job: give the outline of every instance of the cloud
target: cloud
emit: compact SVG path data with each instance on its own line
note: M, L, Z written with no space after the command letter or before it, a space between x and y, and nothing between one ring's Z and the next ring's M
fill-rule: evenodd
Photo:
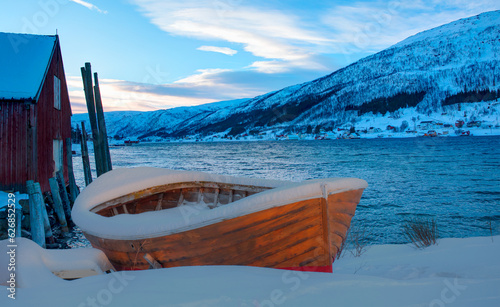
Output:
M204 40L224 41L243 45L243 49L255 56L270 60L276 60L282 62L280 72L290 66L300 66L305 69L314 66L319 67L319 65L311 65L313 51L316 47L330 44L331 40L315 31L307 29L306 23L296 15L275 9L260 8L255 4L251 5L238 1L229 2L206 0L165 1L155 0L133 0L137 5L142 13L150 19L152 23L164 31L173 34ZM254 67L259 67L259 62Z
M104 111L134 110L147 111L190 105L196 105L216 101L208 97L194 93L190 94L181 88L174 87L169 91L167 86L131 82L122 80L108 79L99 79ZM67 80L71 104L72 104L73 113L87 112L82 82L80 77L68 77Z
M241 70L237 71L226 69L203 69L190 76L168 84L155 84L109 79L100 79L100 89L105 111L132 110L148 111L190 105L197 105L212 102L242 98L251 98L278 89L317 78L324 74L309 70L299 69L294 69L293 73L284 73L264 74L255 70ZM73 113L86 112L86 108L81 77L68 77L67 80Z
M237 51L230 48L225 47L207 46L202 46L198 48L197 49L197 50L204 51L220 53L231 56L237 54Z
M99 12L100 13L107 14L107 11L104 11L100 9L95 5L85 1L81 0L70 0L70 1L83 6L91 10L95 10Z
M479 14L483 12L500 8L500 4L489 0L480 0L472 2L463 0L401 0L386 2L373 2L361 1L352 3L348 5L340 5L334 6L324 12L319 19L333 35L336 41L331 52L336 53L350 54L358 52L373 53L384 49L419 32L426 30L463 18Z
M132 0L143 14L155 25L164 31L173 34L203 40L223 41L242 45L244 50L261 59L244 66L267 74L289 72L297 68L314 70L331 71L333 65L325 61L317 61L319 55L365 55L380 51L418 32L432 28L454 20L470 16L486 11L500 8L498 1L488 0L469 1L465 0L405 0L383 1L360 1L339 5L324 2L315 4L307 8L298 8L285 2L280 3L257 1L252 2L216 0L185 0L181 2L169 0ZM344 58L347 64L354 59L348 56Z
M138 110L145 111L171 108L189 105L197 105L206 103L232 99L253 97L263 93L262 89L252 88L245 85L248 80L241 82L230 82L231 77L226 77L221 74L232 71L215 69L217 70L201 70L193 75L170 84L153 84L111 79L99 79L100 87L103 104L105 111L132 110ZM81 78L79 77L68 77L67 80L72 107L74 113L86 112L85 100Z

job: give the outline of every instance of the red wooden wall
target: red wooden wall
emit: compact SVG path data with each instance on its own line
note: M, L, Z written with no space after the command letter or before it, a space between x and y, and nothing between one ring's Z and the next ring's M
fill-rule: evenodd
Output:
M64 141L63 155L64 175L66 181L68 180L66 147L66 138L71 138L71 111L69 97L59 42L57 38L55 48L37 103L18 101L0 101L1 108L0 113L1 118L0 129L0 190L16 190L25 192L25 182L30 179L40 183L43 192L51 190L47 179L53 176L54 167L53 156L53 139L59 139ZM61 80L61 110L54 109L54 74Z
M28 122L30 111L27 107L31 104L27 102L0 101L0 186L0 190L8 190L12 189L20 191L24 191L25 181L29 178L34 178L35 172L35 168L29 166L35 163L34 159L29 160L28 149L29 135L28 137L29 129Z

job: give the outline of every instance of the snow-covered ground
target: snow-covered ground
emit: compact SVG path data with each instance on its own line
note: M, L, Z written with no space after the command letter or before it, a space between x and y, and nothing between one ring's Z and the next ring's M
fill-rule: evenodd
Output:
M476 103L462 104L459 110L456 106L450 106L440 112L434 112L426 115L416 111L416 108L409 108L401 109L392 114L379 115L366 114L360 117L354 125L357 131L367 130L371 127L380 129L380 132L376 132L360 133L362 138L385 137L413 137L422 136L432 130L436 131L438 136L458 136L457 131L470 132L470 134L475 136L500 135L500 115L499 108L500 102L480 102ZM468 127L466 124L480 121L479 126ZM463 121L463 127L457 129L456 124L457 121ZM401 131L387 130L388 126L393 126ZM405 121L408 128L401 129ZM417 133L411 133L412 130Z
M22 239L16 251L17 278L33 280L29 285L16 289L16 300L8 299L7 279L7 241L0 242L0 254L1 306L171 306L248 306L256 307L285 306L481 306L500 306L500 236L457 239L440 239L437 245L422 249L416 249L409 245L381 245L368 247L367 251L357 258L348 252L334 263L334 273L322 273L300 272L250 267L224 266L200 267L184 267L143 271L123 272L87 277L72 281L64 281L55 277L42 265L38 248ZM30 266L29 270L21 269Z

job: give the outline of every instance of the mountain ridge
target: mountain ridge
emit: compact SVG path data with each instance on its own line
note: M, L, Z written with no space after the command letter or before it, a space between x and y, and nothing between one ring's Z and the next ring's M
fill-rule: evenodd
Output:
M500 11L491 11L475 16L458 20L441 26L418 33L392 46L315 80L291 86L236 103L218 107L164 111L176 118L161 126L155 125L156 129L149 128L125 129L130 135L141 137L180 137L188 135L207 135L224 132L233 135L245 133L251 130L268 131L300 131L309 126L331 129L349 123L355 124L359 116L370 112L374 114L392 112L398 109L415 107L422 114L458 107L461 95L486 91L483 97L498 98L500 87ZM445 104L451 97L456 97L454 104ZM149 120L144 118L145 124L156 120L154 116Z

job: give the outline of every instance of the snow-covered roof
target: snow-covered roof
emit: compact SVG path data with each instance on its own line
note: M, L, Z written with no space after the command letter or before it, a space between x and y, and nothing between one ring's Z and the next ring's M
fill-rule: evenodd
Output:
M359 189L368 187L366 181L354 178L331 178L294 182L226 176L200 172L182 171L144 167L137 168L123 168L114 170L101 176L83 190L75 202L72 212L73 221L84 231L95 236L112 239L142 239L167 235L197 228L240 216L299 201L322 197L326 194L332 194L340 192ZM105 217L89 211L97 205L121 196L140 191L147 188L181 182L206 182L229 183L252 186L269 187L273 189L258 193L239 200L229 205L209 209L205 206L183 206L164 210L131 215L123 214L111 217Z
M0 32L0 99L17 100L32 99L36 100L38 96L47 69L50 63L51 56L58 36L5 33Z

